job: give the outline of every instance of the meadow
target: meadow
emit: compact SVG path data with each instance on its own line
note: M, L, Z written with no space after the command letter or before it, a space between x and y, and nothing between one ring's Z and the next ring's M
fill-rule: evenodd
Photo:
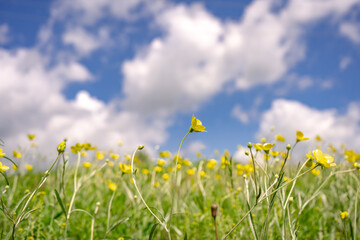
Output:
M144 145L134 146L134 152L122 156L113 150L104 151L89 143L78 143L73 146L67 146L66 140L53 148L58 158L46 162L48 166L46 172L28 164L29 158L41 158L41 153L36 152L35 135L28 134L29 147L5 153L0 147L0 211L0 239L204 239L360 239L359 225L360 154L344 146L335 147L326 143L320 136L316 136L317 146L312 151L301 154L293 159L293 150L308 139L300 130L293 134L297 141L288 144L283 136L275 135L270 139L262 139L257 143L249 143L244 148L244 162L240 163L233 160L232 154L228 151L214 153L215 157L210 159L199 154L193 159L188 159L181 156L181 144L192 134L205 134L206 130L201 121L193 117L189 129L180 144L178 153L163 151L152 157L143 153Z

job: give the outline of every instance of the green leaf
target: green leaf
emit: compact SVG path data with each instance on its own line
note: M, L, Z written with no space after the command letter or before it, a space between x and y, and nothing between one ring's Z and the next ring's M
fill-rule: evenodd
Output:
M151 229L149 237L149 240L152 240L155 235L155 231L157 227L159 224L160 223L155 223Z
M131 218L127 217L122 219L121 219L114 223L109 229L108 231L107 229L106 235L116 228L118 225L129 220Z
M184 240L187 240L187 233L185 233Z
M55 194L58 202L62 210L66 217L66 214L67 216L66 210L59 194L57 190L55 188Z

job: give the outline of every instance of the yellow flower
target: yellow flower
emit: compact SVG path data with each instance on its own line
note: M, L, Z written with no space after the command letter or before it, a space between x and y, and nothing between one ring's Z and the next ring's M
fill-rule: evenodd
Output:
M105 153L100 151L96 152L96 158L99 160L103 160L105 157Z
M280 142L285 142L286 140L281 134L277 134L275 137L276 140Z
M320 174L320 170L314 169L311 171L314 176L316 176Z
M147 169L142 169L142 173L146 175L150 174L149 173L149 170Z
M259 143L255 143L257 144L254 144L255 149L258 151L262 150L263 149L263 145Z
M14 171L18 170L18 167L17 166L13 164L12 167Z
M313 151L313 154L317 162L323 166L324 167L331 167L336 166L336 163L332 162L334 161L334 158L332 156L325 154L323 154L321 150L317 149Z
M157 180L154 184L154 187L159 187L160 184Z
M166 158L170 156L172 154L168 151L161 151L163 152L159 152L159 156L162 158Z
M124 240L124 238L122 237L120 237L116 240Z
M195 174L195 170L193 169L189 169L186 171L189 176L190 174L190 176Z
M214 159L210 159L207 164L207 166L206 164L207 168L212 169L214 169L217 164L217 161Z
M0 148L0 157L2 157L6 155L7 154L3 153L3 149Z
M22 156L22 154L21 153L14 150L13 153L13 157L16 158L21 158Z
M118 143L119 146L122 146L123 144L124 143L120 140Z
M202 125L202 123L198 118L197 120L193 114L192 118L191 125L189 132L191 133L192 132L206 132L205 128L206 127Z
M170 176L168 176L170 175L166 173L165 174L164 173L162 177L164 180L168 180Z
M119 164L120 170L124 173L131 173L131 166L126 164L120 163Z
M278 156L280 153L280 152L275 151L271 150L270 149L270 154L274 157Z
M344 219L348 218L349 214L347 211L342 212L340 214L340 218L344 220Z
M89 162L83 162L83 166L86 168L90 168L92 164Z
M10 167L3 165L0 161L0 172L7 171L9 168Z
M316 135L315 140L320 142L321 140L322 142L322 138L318 135Z
M111 191L115 191L117 188L116 184L114 182L110 181L108 181L108 187Z
M154 168L155 172L160 173L162 170L162 168L158 166L155 166Z
M273 147L274 147L275 144L267 143L265 143L262 147L264 151L268 151Z
M126 153L125 158L127 161L131 161L131 157L128 153L127 155Z
M187 166L191 166L192 164L192 162L187 159L186 158L183 162L183 164Z
M31 141L34 140L36 136L33 134L29 134L27 135L29 140Z
M219 180L221 179L221 175L220 174L216 174L215 177L218 181Z
M114 162L110 161L107 161L107 165L110 167L113 167L114 166Z
M266 141L266 137L265 139L264 137L259 140L263 143L267 142Z
M301 131L297 130L296 133L297 138L297 142L308 140L309 140L309 138L305 138L303 133Z
M158 160L157 158L157 162L159 166L162 166L166 164L166 161L160 158Z
M110 158L114 159L112 160L117 160L119 157L119 155L117 154L111 153L110 156Z
M181 168L181 164L177 164L177 169L180 170Z
M206 172L204 171L200 171L200 177L202 177L202 178L206 176Z
M86 157L87 156L87 152L83 151L80 152L82 153L80 153L82 157Z
M73 146L70 147L72 148L70 148L72 152L72 153L76 154L81 151L84 147L84 144L77 143Z
M195 154L197 155L196 156L199 158L203 155L199 152Z
M32 171L33 170L33 166L29 164L26 164L25 167L28 171Z
M58 145L57 150L59 154L64 152L66 148L66 140L65 142L66 139Z

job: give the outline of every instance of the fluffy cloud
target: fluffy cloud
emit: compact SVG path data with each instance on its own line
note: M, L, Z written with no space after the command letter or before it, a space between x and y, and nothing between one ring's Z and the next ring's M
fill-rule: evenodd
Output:
M165 130L169 124L159 120L147 120L136 114L124 111L119 113L117 102L112 102L107 104L91 96L85 91L80 91L74 100L67 100L61 92L69 81L85 81L92 77L85 67L77 62L63 63L50 67L47 58L34 49L21 49L11 52L0 49L0 78L8 81L0 81L0 101L7 104L0 104L2 115L0 122L0 131L8 149L15 148L18 144L22 145L25 141L27 132L37 134L37 141L44 152L56 152L56 147L63 137L68 137L71 143L78 141L90 141L102 147L115 147L119 140L123 140L125 149L132 148L141 143L149 144L162 143L166 137Z
M203 6L198 4L187 5L178 5L166 8L156 16L157 25L164 33L163 37L156 38L147 46L141 49L132 60L125 61L122 68L124 79L124 92L126 96L123 107L147 114L166 116L179 112L193 111L207 101L230 85L232 89L240 89L245 90L257 85L274 83L282 79L294 65L305 57L306 45L302 38L307 26L327 17L331 17L336 22L360 1L356 0L339 1L333 0L324 1L298 0L289 1L284 7L279 7L276 1L257 0L252 2L246 9L242 18L238 21L221 21L205 10ZM312 78L300 77L297 84L299 88L305 89L312 85ZM278 12L273 10L279 8Z
M340 25L340 29L339 29L341 34L346 37L353 42L353 43L358 44L360 43L360 30L359 23L351 22L345 22Z
M297 129L303 131L305 135L314 139L315 135L319 135L328 143L334 144L338 146L343 143L350 147L357 147L360 143L360 103L349 103L346 113L341 113L334 109L329 109L319 110L305 105L300 102L282 99L273 101L271 108L264 113L261 118L260 127L258 133L258 137L263 136L271 137L275 134L280 133L292 144L295 140L295 133ZM271 127L275 127L275 131L271 132Z
M343 57L340 61L339 68L342 70L346 70L348 67L352 62L352 58L351 58L347 56L348 57Z

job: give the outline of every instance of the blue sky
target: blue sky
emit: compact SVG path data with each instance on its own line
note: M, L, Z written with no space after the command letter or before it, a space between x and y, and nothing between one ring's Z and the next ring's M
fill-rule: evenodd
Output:
M295 130L299 129L312 138L318 134L336 145L344 143L352 148L360 145L360 82L360 0L338 1L334 0L314 1L310 0L200 1L141 0L127 1L108 0L104 1L65 0L61 1L16 1L0 1L0 98L2 102L1 110L0 131L8 149L13 149L26 144L26 133L35 133L40 149L48 149L56 145L65 136L72 142L89 141L104 149L115 148L119 139L125 143L121 150L126 151L144 143L151 149L158 144L162 150L168 149L175 151L182 137L188 129L192 114L201 119L209 132L205 134L192 134L187 141L184 150L190 154L199 150L210 156L214 149L236 151L237 145L259 140L260 136L266 136L271 142L274 134L282 133L290 143L294 140Z

